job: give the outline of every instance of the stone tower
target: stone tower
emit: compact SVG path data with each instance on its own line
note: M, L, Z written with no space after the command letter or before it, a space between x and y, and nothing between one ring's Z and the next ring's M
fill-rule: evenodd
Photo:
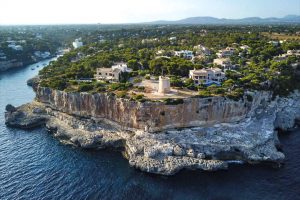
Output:
M163 94L170 92L170 79L166 77L160 76L159 77L159 82L158 93Z

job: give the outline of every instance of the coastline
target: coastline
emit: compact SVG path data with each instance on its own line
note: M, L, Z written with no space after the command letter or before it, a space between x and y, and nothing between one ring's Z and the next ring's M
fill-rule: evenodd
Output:
M52 59L57 57L58 56L54 55L47 58L48 59L43 59L28 61L21 61L11 62L11 60L7 61L4 61L7 63L2 65L0 61L0 73L3 72L11 70L20 68L30 65L40 62L43 62L41 61Z
M280 150L280 145L275 128L279 128L283 130L287 130L294 127L293 121L300 118L299 97L299 93L296 93L288 98L278 98L273 101L267 102L262 106L255 107L239 120L225 123L203 124L203 126L187 127L174 127L167 129L163 128L152 132L140 128L128 127L121 125L115 121L104 117L90 116L66 112L55 106L54 102L34 102L6 112L6 119L7 125L20 128L31 128L38 126L45 125L52 134L59 139L66 142L82 148L93 149L111 148L112 149L122 150L124 157L129 160L129 165L146 172L167 175L172 175L183 169L199 169L211 171L223 169L227 169L230 163L239 162L252 164L265 163L273 163L274 166L279 167L284 161L284 155ZM65 102L61 102L61 105L72 107L72 104ZM296 111L294 116L291 115L291 109ZM37 93L37 101L41 99Z

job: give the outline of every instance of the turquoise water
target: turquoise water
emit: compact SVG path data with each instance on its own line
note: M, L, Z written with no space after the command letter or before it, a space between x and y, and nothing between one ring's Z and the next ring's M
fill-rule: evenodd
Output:
M10 103L17 106L30 101L35 97L31 88L26 85L27 80L35 75L41 67L31 71L32 65L24 68L5 72L0 75L0 199L40 199L133 199L137 200L144 199L210 199L214 200L245 199L278 199L291 200L300 199L300 132L298 131L281 136L284 152L287 158L283 169L273 169L263 166L233 166L227 171L212 172L192 171L183 171L174 176L169 177L147 174L131 168L119 152L109 151L88 151L62 144L43 128L27 131L9 128L4 125L4 111L6 104Z

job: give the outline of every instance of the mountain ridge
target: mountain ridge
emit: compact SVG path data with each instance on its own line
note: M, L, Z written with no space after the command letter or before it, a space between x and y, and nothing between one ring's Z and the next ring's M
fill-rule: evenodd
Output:
M281 18L271 17L266 18L256 17L249 17L238 19L217 18L216 17L206 16L191 17L173 21L171 20L161 20L149 22L143 22L146 24L190 24L194 25L201 24L249 24L300 24L300 15L288 15Z

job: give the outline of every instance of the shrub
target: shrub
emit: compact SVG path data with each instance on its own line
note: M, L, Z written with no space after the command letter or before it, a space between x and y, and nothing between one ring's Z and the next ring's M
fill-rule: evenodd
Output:
M170 82L171 86L176 87L183 87L184 84L182 80L178 78L172 77L170 80Z
M174 105L183 104L184 102L184 100L182 99L173 99L167 98L169 99L165 99L164 101L166 105Z
M199 96L204 98L207 97L211 97L212 96L210 92L206 90L203 90L199 92Z
M145 91L145 87L144 86L140 86L136 88L138 89L136 90L143 92Z
M127 94L127 92L125 91L119 91L121 92L117 92L116 95L118 98L125 98Z
M94 85L93 84L89 84L85 83L86 84L80 84L78 88L78 92L86 92L91 90L94 89Z
M143 81L142 80L141 78L135 78L133 82L135 83L139 83Z
M65 89L67 85L65 80L61 79L57 79L53 78L55 79L49 80L48 85L50 88L59 90L63 90Z

